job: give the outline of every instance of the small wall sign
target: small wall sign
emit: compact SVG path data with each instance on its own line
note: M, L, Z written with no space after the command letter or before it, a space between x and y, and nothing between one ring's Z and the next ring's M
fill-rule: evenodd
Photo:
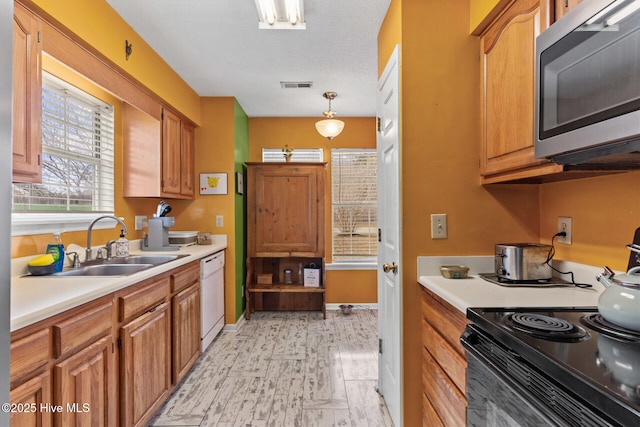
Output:
M237 191L239 194L243 194L244 190L243 174L240 172L236 172L236 179L237 187Z
M227 194L227 173L201 173L200 176L200 195L223 194Z

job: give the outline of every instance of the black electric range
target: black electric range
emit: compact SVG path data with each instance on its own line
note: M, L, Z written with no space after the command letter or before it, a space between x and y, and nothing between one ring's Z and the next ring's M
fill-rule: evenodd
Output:
M640 332L627 330L605 322L595 308L523 308L515 309L493 308L469 308L466 317L472 322L461 339L468 352L480 351L479 357L487 367L518 390L524 402L541 400L541 414L552 413L545 421L552 425L640 426ZM473 403L470 396L468 417L470 425L491 425L487 420L478 422ZM470 378L468 388L473 386L474 379ZM511 420L519 410L506 417ZM480 396L483 403L487 396ZM513 425L529 425L524 422Z

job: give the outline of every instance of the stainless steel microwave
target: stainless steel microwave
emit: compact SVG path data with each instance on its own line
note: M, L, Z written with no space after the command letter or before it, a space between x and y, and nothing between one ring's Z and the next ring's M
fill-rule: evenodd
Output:
M600 168L625 169L640 167L640 0L585 0L536 38L535 157L548 158L560 164L571 165L598 164Z

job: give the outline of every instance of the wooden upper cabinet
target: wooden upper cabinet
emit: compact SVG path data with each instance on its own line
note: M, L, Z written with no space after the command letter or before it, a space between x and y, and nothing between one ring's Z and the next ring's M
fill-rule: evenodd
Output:
M581 0L554 0L555 5L554 10L554 22L561 18L572 9L577 5L583 1Z
M124 176L124 197L158 197L184 199L193 199L195 194L194 155L194 126L182 120L179 116L165 109L161 118L157 118L124 102L123 107L123 120L124 148L123 152Z
M181 130L181 173L181 185L180 192L182 196L191 197L192 199L195 195L195 183L194 158L195 128L189 124L185 123L182 123Z
M248 177L248 209L248 257L284 257L288 256L311 257L324 257L324 209L325 165L321 163L248 163L247 167Z
M163 147L162 164L162 192L166 193L179 195L181 190L180 182L181 178L181 138L180 119L176 114L164 109L162 123L162 143Z
M481 63L482 101L481 174L483 183L500 182L532 177L562 171L562 167L543 159L535 159L534 154L534 95L535 67L535 38L546 28L548 20L548 10L546 1L534 0L517 0L487 28L481 37Z
M41 182L42 177L41 162L41 60L40 21L31 13L16 3L14 7L13 56L13 182Z

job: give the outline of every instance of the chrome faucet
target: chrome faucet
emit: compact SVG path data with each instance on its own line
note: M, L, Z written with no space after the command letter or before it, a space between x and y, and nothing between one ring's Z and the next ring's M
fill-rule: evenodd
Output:
M106 219L106 218L115 220L119 222L123 229L123 232L126 236L127 232L127 228L125 224L121 219L111 215L105 215L96 218L91 222L88 228L87 235L87 247L85 253L85 262L93 260L92 259L91 243L92 237L92 229L95 223L102 219Z

